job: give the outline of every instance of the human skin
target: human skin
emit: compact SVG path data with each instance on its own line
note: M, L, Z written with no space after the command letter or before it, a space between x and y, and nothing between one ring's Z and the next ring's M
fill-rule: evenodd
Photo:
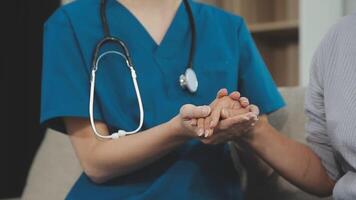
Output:
M270 125L266 116L262 115L256 123L256 125L246 131L240 131L236 128L235 132L230 132L230 137L226 136L226 134L219 134L219 130L215 131L214 127L207 127L213 129L213 133L211 133L207 139L211 140L207 143L221 143L229 140L233 141L241 147L246 149L253 151L253 153L249 152L251 158L248 162L261 165L266 173L264 174L271 174L271 170L275 170L280 175L295 185L304 190L315 195L322 197L330 196L336 183L327 174L326 170L323 166L320 159L308 146L288 138L279 132ZM230 108L225 112L229 113L227 119L232 117L241 115L241 111L238 109ZM226 119L222 119L217 125L218 128ZM206 120L214 114L212 114L207 117L197 120ZM216 108L212 107L210 113L214 113ZM231 126L236 126L241 128L241 124L236 124ZM245 161L249 159L248 157Z
M218 137L214 140L214 136L207 138L201 138L196 133L198 132L197 119L208 117L211 112L211 107L207 106L198 106L187 104L181 107L180 111L177 115L167 122L143 131L133 135L122 137L116 140L112 140L102 141L95 138L88 119L71 117L64 120L71 142L73 145L78 158L84 171L93 182L102 183L110 179L128 174L149 164L157 160L179 146L192 139L200 139L207 144L213 144L221 142L221 139L225 140L240 127L245 127L254 122L249 117L251 113L240 114L236 117L229 118L222 120L216 128L219 132ZM229 97L218 97L214 102L215 108L230 108L241 105ZM108 129L105 123L101 122L96 122L97 130L108 135Z

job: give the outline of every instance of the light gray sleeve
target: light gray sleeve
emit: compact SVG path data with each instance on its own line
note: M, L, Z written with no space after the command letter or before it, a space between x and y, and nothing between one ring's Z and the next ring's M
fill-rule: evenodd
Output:
M333 190L333 198L336 200L343 200L356 199L356 173L354 172L349 171L343 176L339 180L336 184Z
M323 72L319 64L318 60L321 55L317 51L314 57L310 75L310 80L306 95L305 104L305 111L308 121L306 126L307 136L306 140L311 149L320 157L322 163L331 179L336 180L340 177L341 173L338 165L330 139L327 133L326 124L326 118L324 105L323 76ZM318 49L321 51L321 48Z

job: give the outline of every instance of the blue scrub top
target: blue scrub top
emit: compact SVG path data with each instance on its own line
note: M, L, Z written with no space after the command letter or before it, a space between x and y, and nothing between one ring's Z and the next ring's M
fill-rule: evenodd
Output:
M111 34L125 41L130 51L136 71L145 111L144 130L168 121L178 113L181 106L187 103L199 105L207 105L214 99L217 91L221 88L226 88L230 91L239 91L254 104L258 105L262 113L269 113L282 107L284 103L256 47L243 19L213 7L190 1L196 25L197 36L194 66L199 82L198 93L191 94L181 89L177 78L186 70L191 38L188 17L183 4L181 4L161 44L157 45L139 21L122 5L115 0L108 0L107 13ZM125 176L111 180L104 184L95 184L83 173L68 195L67 199L195 199L238 199L242 196L239 187L238 174L235 172L227 145L204 145L198 140L191 140L161 159L150 165ZM45 23L41 123L65 132L61 118L67 116L88 118L90 68L93 51L97 42L104 37L99 16L99 0L77 0L59 9ZM104 58L97 73L95 112L95 120L102 120L112 129L132 130L136 128L139 121L139 112L135 93L129 71L120 57L110 55ZM114 49L113 45L107 45L104 49Z

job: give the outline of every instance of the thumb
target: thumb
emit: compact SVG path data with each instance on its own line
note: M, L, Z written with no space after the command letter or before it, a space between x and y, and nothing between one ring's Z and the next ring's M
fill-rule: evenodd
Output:
M210 115L211 110L209 106L197 106L190 104L185 104L187 105L183 105L180 110L180 114L183 119L201 118L202 118L206 117Z

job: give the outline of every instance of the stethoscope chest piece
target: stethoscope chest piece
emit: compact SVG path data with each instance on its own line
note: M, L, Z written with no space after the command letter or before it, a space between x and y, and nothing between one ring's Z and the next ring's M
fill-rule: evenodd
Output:
M196 74L193 69L189 68L187 68L184 74L183 74L179 77L179 81L180 85L183 89L187 89L189 92L194 93L197 91L198 87L198 80Z

